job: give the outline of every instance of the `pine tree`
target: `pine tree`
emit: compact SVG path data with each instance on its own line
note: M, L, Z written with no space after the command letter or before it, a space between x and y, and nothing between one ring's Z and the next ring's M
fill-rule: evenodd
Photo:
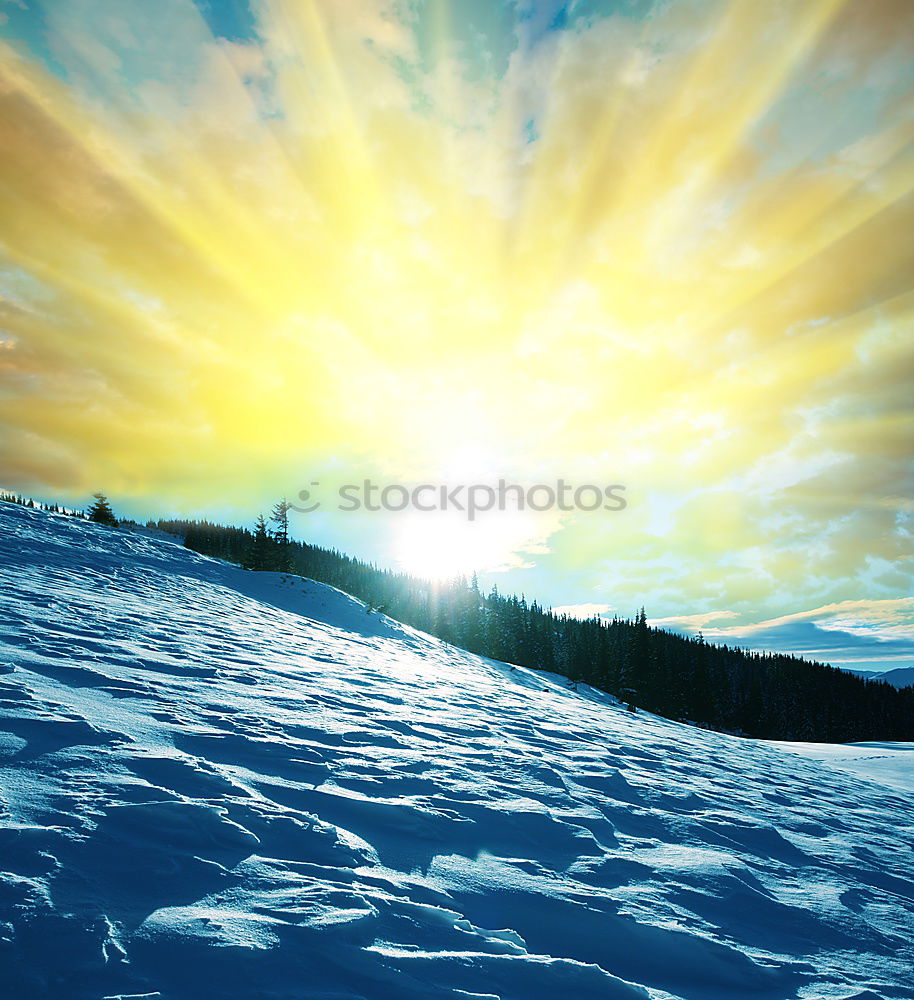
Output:
M480 650L483 637L482 616L481 607L484 602L479 590L477 575L474 571L469 585L463 584L461 597L463 606L460 611L460 636L465 647L473 651Z
M261 513L257 519L253 536L245 561L245 567L252 570L266 570L270 568L271 558L271 542L264 517Z
M285 497L273 506L270 518L271 522L276 525L273 535L278 547L276 569L281 572L291 572L292 566L292 555L290 545L288 516L291 506Z
M645 608L643 606L631 626L629 637L628 659L622 682L624 686L621 693L624 700L647 707L651 702L653 678L651 668L651 639L650 630L647 624Z
M94 493L95 502L87 511L87 516L90 521L101 524L114 527L118 527L118 522L110 505L105 495L101 493Z

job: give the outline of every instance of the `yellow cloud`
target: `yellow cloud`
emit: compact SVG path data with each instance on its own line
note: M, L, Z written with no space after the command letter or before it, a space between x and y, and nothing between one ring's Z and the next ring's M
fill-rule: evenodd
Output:
M256 0L256 35L231 42L214 37L191 0L176 0L154 17L143 3L67 0L46 12L51 70L14 40L0 49L0 188L3 192L0 405L10 486L83 492L100 484L118 494L194 508L213 497L245 514L265 497L300 485L321 464L422 477L446 454L484 441L508 474L628 482L631 502L624 521L543 523L560 573L587 561L625 576L626 600L653 593L672 606L684 592L758 603L774 580L824 594L848 585L869 552L899 560L910 420L909 386L914 162L907 40L914 39L911 5L878 1L868 16L841 0L795 0L781 5L669 3L644 22L617 14L576 22L537 41L508 38L506 68L470 72L452 22L439 18L423 42L415 21L389 3ZM795 551L825 523L827 544L810 562Z

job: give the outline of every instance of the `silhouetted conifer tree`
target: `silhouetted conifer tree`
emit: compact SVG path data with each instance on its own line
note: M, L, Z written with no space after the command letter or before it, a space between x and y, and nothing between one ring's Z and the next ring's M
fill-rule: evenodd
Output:
M110 505L104 494L100 493L94 494L95 502L91 505L87 511L87 516L90 521L97 523L114 527L118 527L118 522Z
M263 571L271 568L272 545L265 520L262 514L257 517L254 531L244 564L248 569Z
M291 506L285 497L274 505L270 517L271 522L276 526L273 532L273 537L276 543L275 569L281 572L292 572L292 554L290 548L289 524L288 517Z

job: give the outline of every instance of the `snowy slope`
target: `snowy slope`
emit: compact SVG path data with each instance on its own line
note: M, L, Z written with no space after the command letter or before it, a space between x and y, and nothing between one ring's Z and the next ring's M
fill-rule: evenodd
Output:
M348 998L734 998L914 998L914 883L910 871L914 821L908 795L778 747L705 732L624 710L594 692L566 690L557 679L481 659L367 612L357 601L319 584L238 570L164 542L0 503L0 997L86 999L144 994L164 1000Z
M914 794L914 743L884 742L867 742L851 744L826 744L780 742L776 744L785 749L822 762L868 780L879 782L900 791Z

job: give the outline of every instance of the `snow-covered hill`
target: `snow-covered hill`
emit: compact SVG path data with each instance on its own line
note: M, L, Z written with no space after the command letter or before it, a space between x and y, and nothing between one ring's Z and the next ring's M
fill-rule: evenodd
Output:
M908 794L773 746L696 730L619 708L603 695L566 689L558 679L478 658L371 613L350 597L315 583L246 572L190 553L175 544L0 503L0 997L75 1000L144 995L169 1000L553 998L914 998L914 883L910 870L914 823Z

